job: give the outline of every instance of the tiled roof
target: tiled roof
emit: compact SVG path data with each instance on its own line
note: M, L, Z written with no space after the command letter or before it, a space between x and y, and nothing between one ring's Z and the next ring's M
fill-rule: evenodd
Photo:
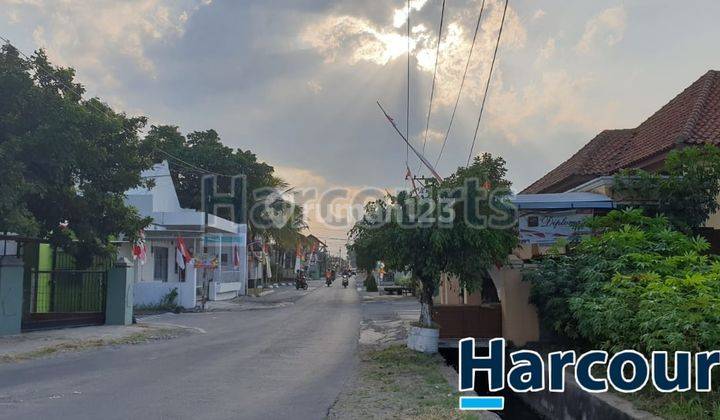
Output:
M522 193L562 192L597 176L610 175L624 168L643 167L647 161L682 144L696 144L711 143L716 144L720 142L720 71L710 70L636 128L632 129L606 130L599 134L569 159L526 188Z

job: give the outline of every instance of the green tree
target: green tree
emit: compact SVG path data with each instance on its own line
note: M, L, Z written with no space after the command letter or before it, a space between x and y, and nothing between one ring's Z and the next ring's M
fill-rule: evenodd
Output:
M79 266L90 264L94 256L110 255L114 248L110 241L120 233L134 234L149 222L138 216L135 210L124 205L123 192L141 184L140 173L153 163L138 134L146 122L144 117L130 117L116 112L96 98L83 99L84 88L74 81L74 69L53 66L41 49L28 59L21 57L15 48L7 44L0 49L0 90L3 94L0 100L0 157L3 163L0 167L0 231L30 235L48 239L55 246L60 246L75 256ZM69 222L68 228L60 228L60 222Z
M481 274L492 265L502 264L517 243L514 213L506 201L509 191L510 182L505 179L506 170L504 159L485 154L476 158L469 168L460 168L451 176L439 183L428 186L420 196L404 192L367 204L364 217L351 229L352 248L360 264L367 266L373 261L383 260L389 269L406 271L410 270L421 286L419 299L421 304L420 323L425 326L432 325L431 314L433 299L442 272L458 276L461 286L471 291L481 286Z
M720 148L713 145L706 145L701 147L688 147L671 151L668 155L661 170L657 172L649 172L637 169L625 170L615 176L613 190L616 201L632 206L645 208L647 214L664 214L679 229L687 232L702 225L709 217L719 209L718 198L720 194Z

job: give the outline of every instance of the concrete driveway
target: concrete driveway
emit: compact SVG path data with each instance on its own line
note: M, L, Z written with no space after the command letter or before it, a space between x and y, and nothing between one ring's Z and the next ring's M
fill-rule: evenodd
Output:
M305 292L283 291L294 304L259 310L225 311L168 316L167 321L201 329L205 332L170 340L130 346L119 346L8 365L0 365L0 419L125 419L132 418L273 419L277 418L316 419L324 417L357 363L357 343L361 310L353 279L346 290L337 280L330 289L314 282L315 289ZM294 292L305 295L297 300Z

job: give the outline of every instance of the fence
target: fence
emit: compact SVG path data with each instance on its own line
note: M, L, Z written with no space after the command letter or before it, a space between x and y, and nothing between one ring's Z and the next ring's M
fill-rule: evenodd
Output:
M25 277L23 288L23 330L55 327L60 326L102 324L105 320L105 314L107 287L107 271L71 270L53 270L47 271L31 270Z

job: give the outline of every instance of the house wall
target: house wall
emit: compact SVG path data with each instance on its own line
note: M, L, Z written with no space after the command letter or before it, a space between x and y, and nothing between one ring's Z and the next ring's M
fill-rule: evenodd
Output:
M530 284L522 281L522 273L520 267L506 266L501 268L492 268L489 273L496 288L501 305L502 315L502 337L521 347L529 342L539 341L539 320L536 308L529 302L530 290ZM460 289L457 277L443 274L441 278L440 290L435 302L441 305L479 305L483 303L480 291L467 294L464 299L460 294ZM516 257L515 263L521 263Z
M529 302L530 290L530 284L522 280L522 273L520 267L504 266L500 268L492 268L489 273L496 287L501 304L502 310L503 337L518 346L522 346L530 342L538 341L540 331L538 314L535 306Z
M178 289L178 296L176 302L184 308L191 309L195 307L196 297L195 292L196 292L194 284L190 282L170 282L144 281L133 284L134 297L134 306L154 306L160 304L164 298L174 289Z
M471 293L463 292L460 287L459 281L457 276L451 276L445 273L441 274L440 288L439 293L434 302L444 305L458 305L462 304L473 305L479 305L483 303L480 291L476 291Z
M706 227L716 229L720 229L720 211L717 212L710 215L710 216L704 225ZM716 199L717 202L720 202L720 194Z
M128 243L121 244L118 252L119 256L127 258L131 261L134 261L135 272L134 277L134 282L149 281L160 281L154 278L154 271L155 257L153 251L153 247L163 247L168 248L168 259L167 263L168 277L167 282L180 282L180 273L175 271L175 241L146 239L146 244L148 249L145 264L140 264L138 260L133 260L132 253L132 244Z

